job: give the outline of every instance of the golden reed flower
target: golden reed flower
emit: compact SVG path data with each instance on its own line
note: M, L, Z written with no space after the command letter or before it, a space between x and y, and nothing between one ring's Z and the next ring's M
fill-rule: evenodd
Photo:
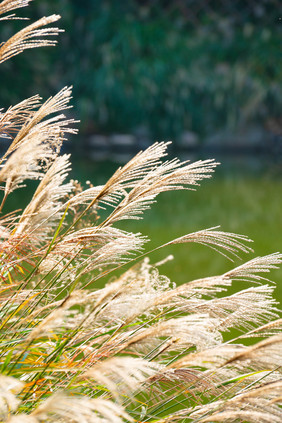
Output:
M71 87L66 87L45 102L37 95L0 112L0 134L11 141L0 162L0 179L2 192L1 213L8 197L30 179L39 181L35 193L25 208L0 217L0 421L4 423L61 423L184 422L282 422L282 381L282 320L272 296L274 285L264 274L281 265L282 255L277 253L255 258L223 274L196 280L177 286L159 272L162 262L153 266L145 256L143 246L149 240L140 233L133 233L114 227L117 221L140 218L162 192L179 189L194 189L203 179L210 178L217 164L214 160L181 163L178 159L163 161L169 143L156 143L134 157L124 166L119 168L104 186L91 186L84 190L77 181L67 181L70 168L69 155L60 155L60 150L67 133L75 133L74 120L66 118L61 112L70 107ZM58 21L59 15L41 18L0 45L0 63L29 48L53 45L57 42L47 37L59 34L60 29L46 26ZM215 227L188 234L165 243L162 247L183 243L199 243L216 250L229 258L251 252L248 237L222 231ZM0 3L0 16L27 5L29 0L5 0ZM92 289L92 283L118 269L120 274L100 289ZM238 281L248 282L247 288L230 295L222 295L228 286ZM226 333L236 328L237 337L227 341ZM16 19L13 13L0 19Z

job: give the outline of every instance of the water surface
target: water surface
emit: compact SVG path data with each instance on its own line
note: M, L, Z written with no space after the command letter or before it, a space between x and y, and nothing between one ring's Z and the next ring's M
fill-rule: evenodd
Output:
M176 237L199 230L220 225L222 230L246 235L255 241L251 244L255 252L248 255L241 254L243 260L265 255L282 250L282 162L279 157L253 156L222 156L215 154L192 156L181 154L180 159L197 159L214 158L222 164L217 167L212 179L201 181L201 186L195 191L183 191L163 193L157 199L151 210L145 212L144 219L137 221L127 221L119 223L119 227L134 232L140 232L150 238L151 242L144 247L148 251ZM157 251L150 255L151 262L158 262L170 254L174 255L174 260L163 265L160 270L178 284L198 278L220 274L243 262L238 260L233 263L205 246L193 244L171 246ZM80 180L84 185L88 179L95 185L104 184L121 163L117 163L112 160L95 161L86 159L80 160L72 156L73 168L71 177ZM28 203L37 184L31 181L27 187L18 190L10 196L5 212L22 208ZM276 298L282 301L282 269L271 272L270 277L278 284L275 293ZM231 287L233 291L246 287L246 284L237 282L235 287ZM120 160L120 156L111 158ZM128 160L130 155L121 160Z
M146 212L143 220L122 222L118 225L124 229L135 232L141 232L149 237L152 241L144 247L149 250L176 237L202 229L220 225L222 230L246 235L255 241L251 244L255 252L247 255L241 254L243 261L254 257L265 255L282 250L282 162L277 158L260 155L261 156L223 156L216 154L209 154L209 158L214 158L221 163L210 180L204 180L196 191L180 191L161 194L151 210ZM233 263L206 247L193 244L171 246L157 251L150 256L152 262L157 262L170 254L174 255L174 259L161 267L162 273L167 275L178 284L197 278L220 274L243 262L236 259ZM90 180L94 185L103 184L119 165L111 161L102 161L84 160L73 162L73 176L83 182ZM272 271L270 277L277 282L275 296L282 302L282 269ZM191 156L182 154L181 159L206 159L206 156ZM246 287L243 283L239 283L231 289L235 290Z

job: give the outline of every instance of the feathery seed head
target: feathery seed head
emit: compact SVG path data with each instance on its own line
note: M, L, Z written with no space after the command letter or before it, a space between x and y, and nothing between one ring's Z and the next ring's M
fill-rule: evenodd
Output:
M77 133L73 126L74 120L66 118L61 112L70 107L71 87L66 87L43 103L38 95L0 112L0 133L12 142L0 162L0 181L3 194L1 211L8 196L28 179L40 181L30 202L23 211L16 211L0 218L0 372L0 420L4 423L102 423L145 422L164 423L182 421L200 422L235 421L278 423L282 421L281 403L282 393L281 371L282 365L282 323L265 274L282 263L282 255L277 253L255 258L221 275L191 281L179 286L160 274L158 268L162 261L153 266L142 252L147 237L114 227L117 222L128 219L140 219L161 192L196 188L201 181L210 177L218 163L213 160L181 163L178 159L164 161L169 143L156 143L138 154L122 167L101 187L88 183L85 191L78 181L67 181L70 168L69 155L58 155L66 133ZM59 16L54 15L37 20L0 45L0 63L29 48L54 45L56 41L49 38L61 32L57 27L45 27L57 21ZM221 231L214 227L188 234L168 242L164 246L195 242L211 247L229 258L252 251L246 236ZM0 4L0 15L27 5L30 0L3 0ZM101 288L90 289L93 283L116 270L120 271L127 262L132 265ZM256 285L230 295L216 296L237 280ZM235 328L240 331L235 340L223 341L223 333ZM257 337L266 338L249 346L244 346L243 341ZM14 13L0 19L15 18ZM97 214L103 208L102 217Z

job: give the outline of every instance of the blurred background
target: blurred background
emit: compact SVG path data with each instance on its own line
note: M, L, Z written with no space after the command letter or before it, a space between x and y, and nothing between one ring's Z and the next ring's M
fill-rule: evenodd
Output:
M80 131L85 141L95 135L106 136L105 140L92 138L92 143L119 143L118 139L108 140L108 136L128 135L126 142L143 144L158 139L173 139L177 146L190 147L200 145L238 144L239 148L261 143L266 131L269 138L279 132L281 124L282 82L281 58L282 0L59 0L34 0L28 9L24 8L18 12L34 20L44 15L59 13L62 17L59 26L65 29L56 48L38 49L26 52L3 65L1 71L1 105L7 106L36 93L46 97L59 90L65 85L74 85L74 109L71 113L81 120ZM1 23L1 39L5 39L18 27L23 27L23 21Z
M212 181L205 182L197 193L171 193L163 196L144 221L130 226L131 230L143 231L154 239L154 245L184 233L220 224L224 230L244 233L255 239L254 248L257 254L262 255L281 250L282 162L282 54L281 44L282 22L282 0L59 0L35 0L28 9L19 10L18 14L29 17L33 20L56 12L63 16L58 25L66 31L60 35L57 47L27 51L2 65L0 69L0 105L5 108L37 93L46 98L53 95L65 85L73 85L73 109L67 113L79 121L79 135L69 141L65 149L73 152L73 176L83 182L90 180L94 185L104 183L118 165L127 161L137 151L146 147L156 140L174 140L170 152L185 160L213 157L223 163ZM199 277L219 273L230 267L226 260L203 249L174 246L175 261L164 266L164 271L180 282ZM1 22L0 37L5 40L24 24L20 21ZM153 259L163 258L166 252L159 252ZM282 271L279 275L282 284Z

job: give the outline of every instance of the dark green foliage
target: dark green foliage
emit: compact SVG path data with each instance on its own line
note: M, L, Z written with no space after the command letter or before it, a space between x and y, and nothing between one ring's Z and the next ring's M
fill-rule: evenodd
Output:
M25 54L20 60L16 58L2 68L0 78L10 78L1 90L1 105L10 104L11 99L16 101L40 91L46 97L65 84L75 83L74 96L77 102L76 113L83 123L81 129L88 133L131 132L141 126L150 130L152 138L176 137L184 130L192 130L203 136L219 128L231 128L256 122L267 123L268 119L278 115L281 104L281 74L280 69L281 23L278 18L279 6L276 1L261 2L261 12L253 2L236 2L180 1L171 3L162 1L79 1L48 1L42 0L31 4L34 18L55 11L63 16L61 25L67 32L61 36L59 46L51 52L47 49ZM46 67L47 56L53 70L50 76L50 66ZM30 80L30 68L34 69Z

